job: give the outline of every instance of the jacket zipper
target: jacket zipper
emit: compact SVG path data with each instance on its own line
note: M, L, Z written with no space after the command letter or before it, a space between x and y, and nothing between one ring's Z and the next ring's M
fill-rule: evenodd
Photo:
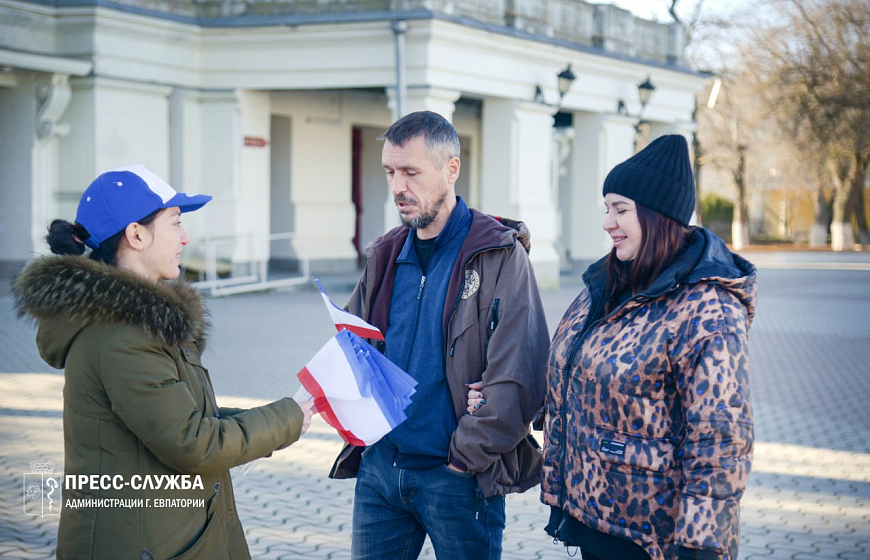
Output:
M495 298L491 308L491 317L489 330L489 334L485 342L484 351L484 369L486 369L488 365L488 346L491 338L498 324L498 315L500 300L500 298ZM452 354L453 348L451 348L451 356Z
M560 412L560 416L562 429L560 436L560 453L559 457L560 467L560 477L559 506L563 510L567 495L567 485L565 480L567 449L567 408L565 404L567 398L570 373L573 361L587 334L585 327L574 341L568 355L565 366L563 369L561 399L562 404Z
M421 300L426 280L426 276L424 274L421 279L417 297L417 300L414 325L415 326L404 369L406 371L409 369L412 355L419 327L420 310L421 306Z
M202 372L199 372L200 379L203 384L203 389L205 392L211 403L214 408L214 414L216 418L220 418L219 407L217 403L216 398L213 393L213 389L209 383L207 383L205 378Z
M627 304L639 296L635 296L625 301L610 313L600 318L589 325L585 325L573 342L563 369L561 399L562 404L560 414L562 428L560 436L560 474L562 478L560 482L559 502L560 508L564 508L567 492L567 484L563 477L566 471L567 447L566 443L567 437L567 409L566 404L570 374L575 358L585 340L594 328L617 313ZM604 305L603 294L600 294L597 302L593 300L590 304L590 313L598 310L598 306Z
M559 544L563 527L564 527L566 520L564 513L558 526L555 531L556 535L553 539L553 544ZM582 555L581 558L582 560Z
M422 295L426 280L426 276L422 274L417 297L417 305L414 324L415 326L410 346L408 351L408 355L406 360L405 371L409 370L412 355L415 345L416 337L418 333L421 302ZM398 450L397 448L392 463L393 467L397 467L398 454Z

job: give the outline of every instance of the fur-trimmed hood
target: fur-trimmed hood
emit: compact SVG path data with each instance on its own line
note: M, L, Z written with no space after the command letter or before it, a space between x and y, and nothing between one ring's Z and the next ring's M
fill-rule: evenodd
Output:
M63 349L64 356L56 356L61 365L65 359L65 351L81 329L91 324L131 324L141 327L160 344L176 345L186 340L195 340L202 350L210 326L209 319L200 294L183 282L155 283L122 269L77 256L55 256L38 259L30 263L14 282L13 291L18 317L30 316L40 324L40 329L51 328L52 341L40 336L40 346L49 343L57 350ZM40 347L44 357L48 349Z

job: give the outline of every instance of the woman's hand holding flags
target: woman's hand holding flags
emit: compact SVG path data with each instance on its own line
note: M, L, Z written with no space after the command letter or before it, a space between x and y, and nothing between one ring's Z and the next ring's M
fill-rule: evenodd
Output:
M337 331L297 374L302 386L293 397L303 410L321 414L326 422L348 443L358 446L368 446L375 443L406 419L404 411L410 404L417 382L363 339L385 340L379 329L337 306L330 300L320 284L316 281ZM302 431L303 435L309 427L311 414L307 414ZM240 467L241 474L245 474L255 462L251 462Z
M332 303L318 281L317 284L338 333L324 345L297 375L305 392L313 398L315 411L322 414L326 422L335 429L346 442L359 446L372 445L406 419L404 411L410 403L417 382L365 341L362 337L379 340L385 340L380 330Z

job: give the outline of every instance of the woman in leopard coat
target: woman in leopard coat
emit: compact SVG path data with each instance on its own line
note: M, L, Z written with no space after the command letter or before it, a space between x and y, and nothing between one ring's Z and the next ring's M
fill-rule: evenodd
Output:
M583 276L586 288L566 312L552 342L549 360L542 499L553 511L546 531L569 545L580 545L585 560L596 558L736 559L739 539L739 504L750 470L753 430L749 393L748 331L755 309L756 271L749 262L729 252L722 241L703 228L686 228L694 206L694 189L685 138L666 135L611 171L604 185L606 214L604 226L615 244L609 255L589 268Z
M701 227L687 228L694 206L694 191L686 141L682 136L664 136L612 170L604 184L606 214L604 225L614 244L609 255L590 266L583 276L585 288L564 315L550 346L544 441L542 501L552 508L546 531L567 546L580 546L584 560L737 559L739 536L739 502L747 482L753 445L753 428L749 386L748 330L755 310L756 273L749 261L729 252L723 241Z

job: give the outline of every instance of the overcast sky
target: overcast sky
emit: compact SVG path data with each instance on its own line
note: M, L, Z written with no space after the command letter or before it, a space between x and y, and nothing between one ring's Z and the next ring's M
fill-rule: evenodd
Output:
M677 11L686 23L692 20L693 11L700 1L703 1L702 18L708 20L713 16L737 23L750 21L754 22L775 17L771 12L774 2L753 0L680 0L677 6ZM689 57L692 67L715 71L729 65L736 38L740 32L739 26L726 31L707 26L706 31L693 47ZM638 17L669 23L673 21L667 10L670 0L590 0L597 3L609 3L630 11Z
M597 3L609 3L631 11L634 15L647 19L656 19L663 22L670 22L672 19L668 13L669 0L616 0L606 1L592 0ZM704 11L710 13L718 13L746 4L748 0L704 0ZM687 20L699 0L681 0L677 5L677 11Z

